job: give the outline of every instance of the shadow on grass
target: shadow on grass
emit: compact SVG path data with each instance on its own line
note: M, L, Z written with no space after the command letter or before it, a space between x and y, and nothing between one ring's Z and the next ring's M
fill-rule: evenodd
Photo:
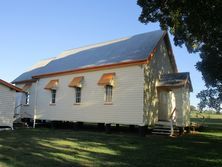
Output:
M173 138L158 136L148 136L144 138L139 137L132 134L109 134L84 131L61 130L51 129L19 129L14 131L0 132L0 166L13 167L22 167L31 166L35 167L54 166L58 167L67 166L133 166L165 166L163 167L172 166L207 166L222 166L222 142L220 137L209 135L189 135L177 138Z

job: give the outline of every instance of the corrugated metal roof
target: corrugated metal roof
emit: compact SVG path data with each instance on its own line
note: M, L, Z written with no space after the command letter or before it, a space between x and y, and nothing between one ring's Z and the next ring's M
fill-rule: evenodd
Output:
M165 74L161 75L159 82L158 87L178 87L183 86L187 84L189 85L190 91L193 91L192 84L190 78L189 72L184 72L182 73L177 73Z
M83 47L69 50L62 53L56 57L41 61L35 65L26 72L21 75L14 80L13 83L19 82L32 79L32 76L40 75L48 73L62 72L65 71L77 69L88 67L100 66L101 65L115 64L123 62L128 62L132 61L143 60L147 58L163 35L165 33L160 30L150 32L141 34L139 34L134 36L111 41Z
M23 92L23 90L5 81L1 79L0 80L0 84L1 84L17 92Z

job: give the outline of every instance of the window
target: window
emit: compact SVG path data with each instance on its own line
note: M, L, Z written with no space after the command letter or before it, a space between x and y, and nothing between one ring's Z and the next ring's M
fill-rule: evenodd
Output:
M79 87L75 87L75 103L81 103L81 88Z
M51 103L54 104L56 103L56 91L57 90L53 89L51 91Z
M109 85L106 85L105 88L105 102L111 103L112 101L112 90L113 86Z
M25 105L29 105L30 101L30 95L28 91L26 94L25 92Z
M50 80L47 84L44 89L49 90L51 93L51 100L50 104L55 104L56 102L56 91L57 93L56 89L57 89L59 84L59 80L57 79L53 79L55 80Z

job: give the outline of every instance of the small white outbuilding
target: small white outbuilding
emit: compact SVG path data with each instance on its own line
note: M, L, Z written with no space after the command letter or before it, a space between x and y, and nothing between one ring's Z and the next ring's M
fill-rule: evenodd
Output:
M23 92L22 89L19 88L7 82L0 79L0 127L9 127L13 129L14 113L15 110L16 92Z

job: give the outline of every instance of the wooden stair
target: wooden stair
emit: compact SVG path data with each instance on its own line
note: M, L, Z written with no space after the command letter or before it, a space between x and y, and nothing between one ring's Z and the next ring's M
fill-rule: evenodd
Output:
M172 131L173 131L171 134L171 122L169 121L158 121L155 125L153 129L152 134L159 135L163 135L168 136L172 135L170 136L177 134L178 132L178 130L176 126L174 124L173 127Z
M17 128L20 127L24 127L22 128L26 127L29 127L27 123L22 121L21 115L19 114L15 114L14 116L13 127Z

